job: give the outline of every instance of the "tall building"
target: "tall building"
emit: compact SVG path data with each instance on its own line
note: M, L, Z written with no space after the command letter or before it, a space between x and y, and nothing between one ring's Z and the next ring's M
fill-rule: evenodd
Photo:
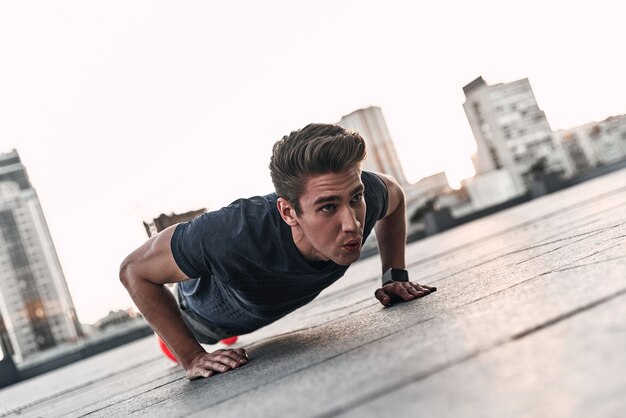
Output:
M495 171L502 171L498 177L508 177L520 193L526 189L533 176L528 172L531 166L545 157L548 170L566 176L571 175L572 169L560 145L555 139L545 115L538 105L528 79L523 79L509 83L502 83L494 85L487 85L481 76L463 88L467 100L463 106L477 144L477 152L473 158L477 176Z
M0 338L2 345L14 359L19 362L39 352L65 342L75 341L81 334L80 325L36 192L31 185L25 168L16 150L5 154L0 154Z
M357 110L345 116L343 116L338 124L344 128L358 131L365 140L367 147L367 158L364 164L363 169L387 174L392 176L404 187L408 185L392 139L387 127L382 111L379 107L372 106L367 108Z

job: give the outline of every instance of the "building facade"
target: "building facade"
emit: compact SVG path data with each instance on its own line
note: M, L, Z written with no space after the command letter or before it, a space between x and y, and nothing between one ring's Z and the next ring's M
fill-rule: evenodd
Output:
M73 342L82 335L81 328L37 195L28 178L26 170L20 159L16 150L0 155L0 337L2 345L15 360L19 362L39 352L66 342Z
M393 176L403 188L408 185L407 181L386 123L382 111L379 107L372 106L367 108L357 110L341 118L337 125L359 132L366 142L367 148L367 158L364 163L363 169L387 174Z
M600 122L589 123L569 129L556 131L555 136L563 147L575 171L582 171L603 165L611 164L626 159L626 115L619 115L610 117Z
M531 167L539 161L545 158L547 170L568 178L572 173L572 168L560 144L554 137L544 112L539 108L528 79L523 79L512 82L493 85L487 85L480 76L463 88L467 100L463 106L477 144L477 153L472 157L477 176L496 170L501 170L509 174L498 177L511 177L517 192L521 193L527 190L532 178Z

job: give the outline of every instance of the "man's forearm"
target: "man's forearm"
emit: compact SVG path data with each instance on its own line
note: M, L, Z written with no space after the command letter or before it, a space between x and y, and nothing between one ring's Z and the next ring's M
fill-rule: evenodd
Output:
M163 286L138 278L129 278L124 283L137 307L151 326L164 341L173 353L182 366L186 369L191 359L199 353L204 353L205 351L195 338L183 320L177 303L170 291Z
M375 228L383 272L390 268L405 268L406 225L406 212L404 199L403 198L394 211L377 223Z

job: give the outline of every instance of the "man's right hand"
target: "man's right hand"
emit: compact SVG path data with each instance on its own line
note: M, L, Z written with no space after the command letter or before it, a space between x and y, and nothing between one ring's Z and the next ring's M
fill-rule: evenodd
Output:
M210 377L216 373L223 373L239 367L247 363L249 357L243 348L235 349L223 349L217 350L211 353L201 352L193 356L186 368L186 377L190 380L206 377Z

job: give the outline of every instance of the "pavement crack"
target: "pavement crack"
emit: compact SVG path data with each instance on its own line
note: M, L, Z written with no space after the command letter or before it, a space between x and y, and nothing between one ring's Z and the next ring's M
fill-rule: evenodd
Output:
M554 272L560 272L574 269L581 268L604 263L621 259L626 258L626 255L621 256L613 257L602 260L591 262L589 263L581 264L570 266L571 263L563 267L561 267L553 271ZM581 260L584 259L583 257ZM543 273L546 274L548 273Z
M598 251L596 251L583 257L577 259L567 264L560 267L558 271L563 271L571 267L573 267L577 266L580 261L584 260L612 249L620 246L619 242L618 244L613 245Z

